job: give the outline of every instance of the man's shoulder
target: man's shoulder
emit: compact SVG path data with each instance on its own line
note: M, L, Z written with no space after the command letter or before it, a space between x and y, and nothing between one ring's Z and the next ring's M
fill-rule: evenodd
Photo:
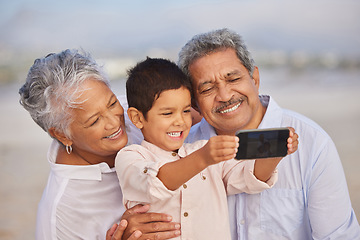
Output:
M187 137L185 142L187 143L191 143L200 140L208 140L213 134L215 132L212 126L203 118L200 122L191 127L188 137Z

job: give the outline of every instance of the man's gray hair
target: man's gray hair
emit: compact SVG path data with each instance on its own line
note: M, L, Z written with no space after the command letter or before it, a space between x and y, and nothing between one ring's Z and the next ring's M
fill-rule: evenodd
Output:
M239 59L245 67L249 72L250 76L252 76L254 68L254 62L247 48L240 35L235 32L225 28L222 29L220 29L196 35L182 48L179 55L178 65L187 76L191 78L189 70L189 66L196 60L210 53L223 50L230 48L234 49Z
M88 53L81 53L77 50L70 50L68 49L56 54L53 53L41 58L35 60L28 73L25 84L19 89L20 99L20 104L28 111L35 122L46 132L51 128L55 128L56 130L64 133L66 137L71 138L70 125L72 121L71 109L76 107L81 103L76 101L83 90L81 86L84 81L90 78L103 82L109 87L109 81L103 70L91 57Z

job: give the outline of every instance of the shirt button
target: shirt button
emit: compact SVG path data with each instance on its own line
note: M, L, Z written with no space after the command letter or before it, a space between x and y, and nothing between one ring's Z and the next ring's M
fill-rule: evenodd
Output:
M172 156L176 157L174 156L178 155L174 152L172 152Z
M149 170L145 169L143 171L144 173L148 173L146 172Z
M185 184L183 184L183 188L186 189L187 187L187 185Z
M185 212L184 215L184 217L188 217L188 212Z
M206 176L202 176L202 179L205 180L206 180Z
M244 225L245 224L245 220L243 218L240 222L241 225Z

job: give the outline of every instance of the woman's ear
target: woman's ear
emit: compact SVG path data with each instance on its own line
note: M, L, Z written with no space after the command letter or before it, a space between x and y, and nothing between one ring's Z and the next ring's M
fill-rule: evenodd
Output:
M71 140L66 137L64 133L58 131L54 128L50 128L48 131L51 136L55 138L59 141L65 146L70 146L74 143Z
M127 111L128 116L131 121L138 129L142 129L143 127L143 121L145 121L145 119L142 113L137 109L133 107L129 107Z

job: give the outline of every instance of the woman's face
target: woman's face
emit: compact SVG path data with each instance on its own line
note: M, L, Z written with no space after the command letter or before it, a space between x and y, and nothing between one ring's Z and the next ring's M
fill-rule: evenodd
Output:
M104 157L115 156L119 150L127 144L127 135L125 130L124 115L124 111L117 98L107 85L102 82L90 79L85 81L82 87L85 90L79 94L77 102L81 102L78 107L72 110L73 117L73 121L70 126L73 153L77 154L88 161L95 160ZM94 164L98 162L90 162Z

